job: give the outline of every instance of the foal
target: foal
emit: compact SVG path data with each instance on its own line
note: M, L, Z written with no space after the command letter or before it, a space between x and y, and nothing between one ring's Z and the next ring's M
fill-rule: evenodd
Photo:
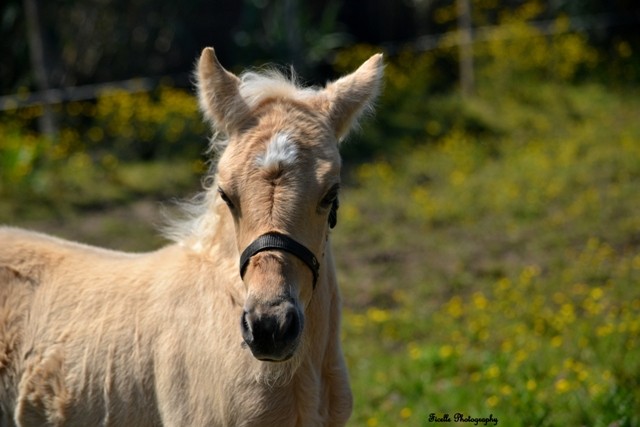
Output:
M223 139L218 165L200 204L190 209L190 219L174 225L171 233L174 243L149 254L130 254L102 249L13 228L0 228L0 423L11 426L336 426L345 424L351 412L352 399L340 344L340 301L328 232L335 225L340 172L338 146L360 114L370 106L378 92L383 68L381 55L375 55L354 72L320 89L303 89L277 74L244 73L240 78L221 67L212 48L205 48L196 68L199 100L203 113Z

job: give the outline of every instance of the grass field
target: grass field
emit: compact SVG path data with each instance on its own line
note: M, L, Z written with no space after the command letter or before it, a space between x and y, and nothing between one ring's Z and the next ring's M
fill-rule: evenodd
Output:
M640 119L640 105L637 95L622 98L593 85L543 94L549 104L508 106L496 102L488 112L502 118L507 133L493 139L479 139L454 132L435 145L418 149L398 159L363 165L357 171L357 186L345 194L342 227L336 235L346 306L344 340L356 398L353 426L434 425L436 419L463 413L465 419L497 417L500 426L640 426Z
M551 85L524 90L516 100L480 96L466 105L495 127L495 133L481 137L454 130L432 144L421 145L402 155L349 168L334 240L345 307L343 327L344 345L356 400L351 426L423 426L443 424L483 425L490 416L504 426L640 426L640 93L613 93L599 86L558 87ZM0 221L38 229L100 245L131 250L147 250L163 243L153 230L161 221L159 202L193 193L198 187L197 169L190 162L149 164L120 164L109 176L79 175L61 168L54 171L60 181L78 180L78 186L58 200L11 197L0 200ZM453 423L458 412L467 422ZM439 126L425 117L425 127ZM448 415L452 423L436 423Z

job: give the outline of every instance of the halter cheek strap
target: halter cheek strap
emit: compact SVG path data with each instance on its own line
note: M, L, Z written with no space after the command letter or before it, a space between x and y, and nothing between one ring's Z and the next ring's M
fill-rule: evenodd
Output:
M310 269L313 275L313 289L315 289L319 274L319 269L320 265L317 259L313 253L303 245L294 240L288 236L277 232L269 232L259 237L246 248L241 255L240 260L240 274L243 279L246 270L251 258L258 253L267 250L283 250L295 256L305 263Z

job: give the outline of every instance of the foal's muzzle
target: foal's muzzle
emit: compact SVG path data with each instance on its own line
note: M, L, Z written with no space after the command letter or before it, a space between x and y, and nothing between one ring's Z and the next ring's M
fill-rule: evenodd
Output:
M265 361L283 361L292 357L299 343L304 321L304 317L292 299L281 299L271 303L258 303L247 301L241 320L241 330L244 341L257 359ZM313 289L315 289L318 280L320 264L315 256L310 250L287 235L275 232L269 232L259 237L244 250L240 258L240 276L243 278L252 257L261 252L273 250L285 251L293 255L303 262L311 271L313 278Z
M258 305L245 309L241 319L241 328L244 341L250 349L254 357L263 361L284 361L292 357L298 345L300 336L303 328L304 318L292 301L285 300L275 304L266 306Z

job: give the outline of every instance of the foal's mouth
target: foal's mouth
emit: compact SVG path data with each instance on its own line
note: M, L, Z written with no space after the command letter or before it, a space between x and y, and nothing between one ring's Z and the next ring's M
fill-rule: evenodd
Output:
M285 356L282 358L278 359L267 357L256 357L257 360L264 362L279 363L287 361L292 358L295 353L295 351L294 351L289 354Z
M270 357L264 356L256 356L252 354L256 359L262 362L279 363L285 362L291 359L295 354L296 348L288 354L281 358ZM242 349L247 349L251 351L250 347L247 342L243 340L240 345Z

